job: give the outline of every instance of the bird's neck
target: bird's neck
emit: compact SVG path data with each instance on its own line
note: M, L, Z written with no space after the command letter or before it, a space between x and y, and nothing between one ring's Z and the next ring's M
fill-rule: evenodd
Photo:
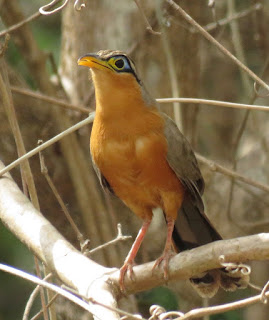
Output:
M98 70L93 73L93 79L95 87L96 99L96 113L102 117L110 119L110 121L116 121L117 118L126 118L127 120L135 114L137 116L140 112L144 112L149 107L146 103L143 96L142 89L133 75L129 74L121 74L119 75L109 71L105 73Z

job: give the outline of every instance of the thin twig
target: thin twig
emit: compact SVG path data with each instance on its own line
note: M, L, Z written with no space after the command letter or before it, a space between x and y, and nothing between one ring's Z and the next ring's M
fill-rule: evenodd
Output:
M57 135L51 139L47 141L40 146L33 149L23 156L19 158L10 164L0 171L0 177L7 172L14 168L21 163L26 160L63 138L65 136L75 131L88 124L93 122L94 118L94 113L91 113L88 118L85 119L73 126ZM213 162L207 159L200 155L197 155L198 160L203 163L210 167L212 171L216 171L229 176L234 177L243 182L249 184L266 192L269 192L269 186L259 183L253 180L224 167Z
M190 319L199 318L205 315L210 315L217 314L245 307L255 303L259 303L261 301L262 295L263 294L260 294L255 296L241 300L234 302L221 305L217 306L213 306L206 308L202 308L194 309L188 312L183 316L175 319L176 320L185 320ZM267 297L269 296L268 290L265 294L266 298Z
M50 307L59 295L59 294L56 293L49 301L46 306L47 308L51 308ZM35 316L30 319L31 320L36 320L43 314L43 310L40 310Z
M21 87L11 86L11 91L16 93L31 97L32 98L38 99L42 101L44 101L54 105L58 105L59 106L67 109L71 109L77 111L87 114L89 114L89 110L86 108L82 106L72 104L67 101L62 100L55 98L51 98L53 97L44 94L38 93L32 90L20 88Z
M237 58L245 65L247 65L247 63L243 47L242 40L239 29L238 21L236 20L232 20L230 24L232 42L234 47ZM250 90L252 89L250 79L248 78L246 73L240 68L240 74L245 94L247 94L252 91ZM228 14L228 16L233 16L235 13L235 5L234 0L227 0Z
M11 92L9 86L9 81L6 69L4 62L1 62L1 70L2 76L0 73L0 92L2 93L3 101L5 109L15 141L17 150L19 157L21 157L26 154L24 143L18 122L15 110L12 99ZM27 196L29 191L30 197L36 209L40 210L39 202L38 198L35 184L29 161L25 161L25 162L21 164L21 168L24 194ZM44 319L47 320L49 319L45 301L45 294L43 288L40 291L40 295L42 307L44 311ZM41 276L40 275L39 262L35 255L34 259L37 275Z
M92 254L109 246L118 242L127 240L132 238L132 236L125 236L122 234L122 230L120 222L117 226L118 232L118 233L115 239L112 240L91 250L90 249L89 254Z
M245 54L243 48L242 41L239 29L238 20L234 20L230 22L231 35L232 43L234 47L236 55L241 62L245 65L247 64ZM246 126L247 122L250 112L250 110L246 110L243 121L240 127L237 135L235 140L235 144L233 144L233 149L231 153L233 158L233 166L232 168L235 172L237 168L237 163L236 156L240 141ZM226 209L228 219L232 222L231 212L233 199L234 189L234 183L235 181L233 177L230 182L230 186L228 199L227 210ZM247 96L252 90L251 83L245 72L241 69L239 69L244 91ZM233 16L235 13L235 5L234 0L227 0L228 16Z
M250 14L254 11L261 10L262 8L262 4L260 3L254 4L256 5L251 6L247 9L225 18L221 19L218 20L217 23L215 22L209 24L202 27L207 31L211 31L215 29L220 26L223 26L230 23L231 21L239 19L245 17ZM192 32L195 30L191 29Z
M230 52L213 37L199 24L188 14L178 5L172 0L166 0L167 3L174 9L187 21L199 31L205 38L219 49L222 53L236 64L242 69L255 81L267 90L269 91L269 85L267 84L259 77L245 65L239 60Z
M50 177L48 173L48 170L46 166L43 154L42 154L40 150L39 154L41 171L44 176L46 179L52 191L63 211L67 219L76 235L78 240L80 244L81 249L86 250L88 246L84 244L89 244L89 240L84 238L84 237L78 228L70 214L55 185ZM39 140L38 143L39 146L43 144L43 140Z
M256 193L250 188L238 181L235 181L236 186L243 190L251 196L257 201L264 204L265 205L269 207L269 199L265 199L264 195Z
M9 41L10 39L10 35L7 33L5 36L4 43L2 44L1 42L0 47L0 58L5 55L6 49L7 51Z
M94 113L91 113L88 118L85 119L76 124L75 125L60 133L51 139L43 143L42 145L35 148L30 151L7 166L2 170L0 172L0 177L5 173L16 167L18 165L31 157L41 151L45 149L56 142L60 140L64 137L79 129L85 125L86 125L93 122L94 117Z
M180 96L178 83L177 76L175 68L175 65L168 36L165 27L163 23L162 6L162 0L157 0L156 3L156 13L158 21L162 31L161 38L163 48L166 59L168 74L169 74L172 96L172 97L176 97ZM174 118L176 123L181 130L183 129L182 119L180 111L180 103L176 101L173 104Z
M16 269L10 266L4 265L5 264L0 264L0 270L14 275L34 283L45 288L46 288L59 294L78 305L85 310L91 312L89 304L74 295L67 291L57 286L30 274L27 273L21 270Z
M157 102L162 103L169 103L177 101L183 103L190 103L201 104L212 105L216 106L232 108L241 109L247 109L261 111L269 111L269 106L263 106L247 104L235 103L228 102L224 101L212 100L203 99L185 98L162 98L160 99L156 99Z
M212 171L221 173L230 177L236 178L236 179L245 183L253 186L266 192L269 192L269 186L255 181L232 170L226 168L210 160L209 160L202 156L198 154L196 154L197 159L202 163L208 166Z
M246 110L241 124L237 133L235 139L232 144L232 152L231 152L233 156L233 166L232 168L235 172L237 169L237 161L236 157L238 148L246 126L250 115L251 110L249 109L247 110ZM232 178L229 192L227 210L227 215L228 219L241 228L241 225L238 225L237 220L238 219L233 219L233 215L232 217L231 212L233 198L233 194L234 186L235 182L236 182L234 178ZM265 74L264 73L268 66L269 61L268 57L260 74L260 78L261 77ZM254 91L250 99L249 103L252 104L254 103L256 98L257 98L257 93ZM246 86L245 90L248 90L248 86L246 81Z
M18 29L29 22L34 20L38 18L41 14L40 12L36 12L27 18L16 24L15 24L8 28L0 32L0 37L2 37L7 34L10 33L11 33Z
M149 22L146 16L139 0L134 0L139 11L145 23L146 27L147 30L154 35L161 35L161 33L159 32L154 31Z
M160 98L155 100L159 103L172 103L176 102L183 103L188 103L210 105L222 107L234 108L239 109L247 109L259 111L269 111L269 106L257 105L237 103L228 102L224 101L212 100L205 99L189 98ZM43 94L27 89L23 89L16 86L11 86L11 91L20 94L24 95L41 100L47 102L51 104L58 105L62 107L82 112L82 113L89 114L89 110L83 106L72 104L67 101L56 98L53 98L47 95Z
M40 287L40 296L41 304L43 312L44 320L48 320L52 318L50 317L49 316L49 311L46 306L46 300L45 291L43 287ZM39 261L37 257L34 254L34 262L35 266L36 274L38 278L41 278L41 273L39 265ZM40 210L39 205L38 203L38 210ZM47 291L48 296L49 295L49 291ZM33 204L35 205L34 202Z
M29 317L30 312L32 308L32 306L37 296L40 291L41 286L39 284L33 291L30 296L26 304L22 320L27 320ZM43 280L48 280L52 275L52 273L51 273L47 275ZM42 312L43 314L43 309Z
M0 270L14 275L34 283L55 292L73 302L80 307L94 315L94 314L88 303L79 298L68 291L63 289L62 288L41 279L25 272L3 264L0 264ZM107 309L118 313L124 315L128 316L132 319L134 319L145 320L145 319L136 317L131 314L120 309L109 306L103 303L92 298L85 298L88 300L93 304L96 304L103 307Z

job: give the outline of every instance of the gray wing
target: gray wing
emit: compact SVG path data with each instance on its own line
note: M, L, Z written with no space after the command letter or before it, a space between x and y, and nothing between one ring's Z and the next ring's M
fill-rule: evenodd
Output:
M189 143L180 131L174 121L165 114L161 114L165 121L165 126L164 131L168 146L167 160L170 166L173 170L184 186L186 190L188 190L190 194L192 199L196 205L202 209L203 207L201 196L204 190L204 181L202 176L195 156Z
M110 194L114 194L114 192L108 181L106 179L102 174L98 167L94 161L92 157L91 156L92 162L92 164L98 178L101 185L105 192L109 193Z
M162 114L165 121L165 135L167 140L168 146L167 161L185 188L186 192L184 199L177 218L175 222L175 227L173 233L173 239L177 248L181 251L202 245L213 241L220 240L221 237L210 222L204 212L203 202L201 196L204 190L204 182L195 156L189 143L179 130L173 120L164 114Z

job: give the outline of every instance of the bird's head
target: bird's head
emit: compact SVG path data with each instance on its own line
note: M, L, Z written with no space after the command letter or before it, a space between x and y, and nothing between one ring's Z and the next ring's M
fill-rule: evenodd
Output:
M78 65L85 66L90 68L95 87L97 99L104 101L104 99L107 105L112 100L117 101L126 101L126 105L129 99L133 99L134 102L137 99L143 99L144 104L151 105L155 103L152 98L148 95L137 74L135 66L133 62L123 51L102 50L93 54L86 54L78 59Z
M131 59L123 52L119 51L107 50L102 50L98 52L91 54L87 54L83 56L78 59L78 65L85 66L89 67L93 73L102 73L106 76L110 76L117 75L118 79L125 78L129 76L135 78L138 83L141 83L137 76L135 66Z

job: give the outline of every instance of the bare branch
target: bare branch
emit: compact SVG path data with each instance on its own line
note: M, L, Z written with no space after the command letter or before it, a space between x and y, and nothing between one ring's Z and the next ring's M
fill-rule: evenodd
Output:
M11 91L20 94L31 97L35 99L38 99L42 101L48 102L48 103L53 105L57 105L64 108L69 109L83 113L89 114L89 110L83 106L75 105L67 101L58 99L41 93L35 92L35 91L14 86L11 86Z
M269 106L255 105L249 104L235 103L223 101L215 100L202 99L190 98L160 98L155 100L159 103L172 103L176 102L183 103L187 103L202 104L215 106L232 108L241 109L247 109L259 111L269 111ZM43 94L27 89L23 89L15 86L11 86L11 91L20 94L24 95L44 101L54 105L58 105L64 108L70 109L84 113L88 114L89 110L83 106L77 105L72 104L67 101L58 99L59 98L53 98L47 95Z
M99 319L98 315L94 312L92 306L86 302L79 298L73 294L57 286L39 278L25 272L3 264L0 264L0 270L4 271L22 278L26 280L30 281L42 287L46 288L55 292L66 298L82 308L87 311L91 313L98 319ZM96 303L98 302L91 299L90 299L92 303ZM120 319L118 318L112 317L111 319Z
M45 142L41 145L33 149L7 166L4 169L0 170L0 177L5 173L9 171L21 163L28 159L34 155L50 146L56 142L60 140L67 135L79 129L85 125L93 122L94 117L94 113L91 113L88 118L85 119L57 135L51 139Z
M214 162L209 160L202 156L198 154L196 154L197 159L202 163L206 165L213 171L218 172L225 175L232 177L238 180L253 186L266 192L269 192L269 186L267 185L262 184L255 181L232 170L226 168Z
M10 176L8 174L0 178L0 218L3 222L35 255L39 257L52 272L56 273L59 278L67 285L76 289L82 295L88 298L92 298L98 301L102 301L112 307L116 305L115 297L116 291L112 295L110 285L107 281L107 274L111 273L113 269L106 268L90 260L78 251L60 235L58 231L45 219L39 211L35 209L28 199L22 193ZM119 319L116 314L95 305L89 305L86 309L94 314L99 314L99 318L104 319ZM85 303L80 301L78 303L85 309ZM59 292L52 286L53 291ZM39 281L34 283L41 284Z
M10 35L8 34L9 33L5 34L5 37L3 45L1 42L0 47L0 58L3 57L8 47L8 44L10 39Z
M147 18L141 5L140 0L134 0L141 15L145 23L146 27L147 30L154 35L159 35L162 33L154 31L149 22Z
M171 259L169 265L169 281L174 281L188 279L207 270L210 270L223 267L220 258L223 254L226 262L240 263L255 260L267 260L269 257L269 233L264 233L255 235L226 240L217 241L194 249L182 252ZM151 272L155 262L152 262L134 267L134 271L135 281L125 276L125 286L128 294L132 294L144 290L159 286L164 284L163 271L158 268ZM116 284L118 284L119 276L119 270L108 277Z
M174 97L176 97L180 95L178 85L177 74L175 69L175 65L171 49L170 41L163 23L162 3L163 2L158 0L157 2L156 0L156 13L159 24L161 28L161 39L164 52L166 58L167 68L170 80L172 95ZM174 101L173 104L174 118L176 123L181 130L183 129L182 119L180 111L180 104L178 101Z
M261 302L262 296L263 298L262 294L260 294L255 296L241 300L234 302L221 305L217 306L210 306L212 307L194 309L188 312L183 316L175 319L176 320L183 320L199 318L204 316L209 315L217 314L233 310L241 308L248 306L252 304ZM266 299L269 295L269 292L265 292Z
M46 166L43 154L42 154L40 150L39 155L41 171L44 176L54 195L62 209L68 221L76 235L78 240L80 243L80 247L85 249L86 248L85 243L89 244L89 240L84 238L84 237L78 228L70 214L56 187L53 182L48 173L48 170ZM40 140L39 139L38 144L38 145L42 145L44 141Z
M77 290L80 295L87 297L92 304L90 305L77 298L73 299L73 295L64 291L65 296L89 311L103 319L120 319L116 314L125 314L116 308L116 303L114 294L119 296L119 270L105 268L85 257L70 245L58 232L32 205L27 198L23 195L9 175L0 178L0 217L13 233L44 261L49 268L56 273L63 282ZM221 256L225 255L225 262L237 263L253 260L265 260L269 258L269 234L263 234L256 235L227 240L217 241L192 250L182 252L171 259L169 266L169 275L171 281L190 278L205 271L222 267ZM126 276L125 283L128 294L144 290L164 284L163 271L157 267L152 274L153 261L146 264L134 267L135 283ZM228 305L228 308L241 306L258 301L256 297ZM58 293L64 293L58 287L46 283L44 286ZM220 309L226 311L227 305L216 307L211 307L210 312L217 313ZM30 280L43 286L43 281L30 275ZM187 313L184 317L189 316L193 317L196 311L191 313ZM10 271L9 267L1 266L3 270ZM201 312L209 312L204 308Z
M124 236L122 233L121 225L120 222L117 226L118 230L118 234L117 234L116 238L108 242L93 249L88 252L91 254L92 254L97 251L101 250L113 244L118 243L118 242L127 240L132 238L132 236Z
M206 39L217 47L222 53L236 64L242 69L255 81L263 87L268 91L269 91L269 85L267 84L259 77L245 65L223 46L213 37L201 26L189 15L178 5L172 0L166 0L166 2L178 12L182 17L199 31Z
M85 125L93 122L94 118L94 113L91 113L88 118L85 119L54 137L41 145L33 149L4 168L0 172L0 177L7 172L14 168L22 162L28 159L61 139L65 136L77 130ZM210 169L235 178L243 182L254 186L266 192L269 192L269 186L259 183L251 179L237 173L220 165L217 164L212 161L208 160L201 155L197 155L198 160L210 167Z
M7 34L13 32L24 25L38 18L41 14L40 12L36 12L27 18L16 24L8 28L7 29L0 32L0 37L2 37Z
M203 99L185 98L162 98L160 99L156 99L157 102L162 103L169 103L177 101L181 103L193 103L211 105L223 107L233 108L240 109L247 109L261 111L269 111L269 106L264 106L248 104L234 103L224 101L212 100Z
M46 306L46 308L49 308L54 302L59 295L56 293L49 301ZM32 320L36 320L43 314L43 310L40 310L35 316L30 319Z
M262 9L262 5L261 3L257 3L252 6L251 6L247 9L240 12L235 13L235 14L223 19L220 19L216 22L211 23L203 27L206 31L211 31L220 26L223 26L229 24L231 21L239 19L245 17L250 14L254 11L260 10ZM193 32L197 30L194 28L190 30Z
M25 307L25 308L22 320L28 320L31 309L34 302L36 298L40 291L41 287L39 284L33 291L30 296ZM48 280L52 275L51 273L47 275L43 280ZM47 311L47 308L46 309Z

